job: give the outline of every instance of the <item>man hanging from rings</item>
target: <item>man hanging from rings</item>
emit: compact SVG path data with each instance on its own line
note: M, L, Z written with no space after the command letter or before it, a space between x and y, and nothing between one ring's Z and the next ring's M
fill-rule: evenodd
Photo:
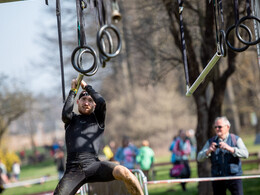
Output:
M65 124L65 134L67 153L66 172L58 184L54 192L54 195L74 195L83 184L94 182L103 182L115 180L121 180L124 182L127 189L132 195L143 195L142 189L137 179L131 171L125 167L109 161L100 161L97 156L101 137L105 129L106 103L103 97L98 93L88 84L82 80L80 84L83 90L80 94L77 102L79 115L73 112L74 102L77 91L77 80L73 79L71 83L71 89L63 107L62 114L62 119Z

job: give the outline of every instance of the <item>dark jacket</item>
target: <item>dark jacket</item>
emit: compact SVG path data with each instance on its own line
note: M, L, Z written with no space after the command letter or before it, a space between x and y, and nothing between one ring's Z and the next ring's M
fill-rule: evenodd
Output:
M212 152L212 154L210 158L211 160L212 165L211 169L211 173L213 177L220 176L237 176L242 175L242 171L241 162L239 158L238 157L234 157L233 154L226 150L225 150L218 148L217 148L215 152ZM236 141L239 137L233 134L234 135L230 134L229 135L226 142L229 146L233 147L236 147ZM215 142L218 143L219 141L217 137L217 136L214 137L208 140L210 143L211 145L211 142ZM233 139L232 137L233 135Z

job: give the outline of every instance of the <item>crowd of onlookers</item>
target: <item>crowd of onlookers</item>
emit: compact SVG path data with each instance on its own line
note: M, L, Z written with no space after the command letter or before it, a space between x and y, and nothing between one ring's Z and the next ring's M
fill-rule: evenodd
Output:
M115 161L128 168L133 169L138 168L142 170L146 176L148 180L151 178L151 169L153 165L154 161L154 152L150 145L148 140L142 140L142 146L138 148L131 141L129 137L125 136L122 139L122 145L116 148L116 144L114 141L110 141L109 144L105 145L103 149L103 152L108 160ZM193 129L185 131L183 130L179 130L178 134L174 137L169 149L172 153L171 158L171 162L175 165L179 165L184 166L183 171L185 170L186 174L182 172L182 175L174 176L175 177L185 178L190 177L190 170L188 162L188 159L196 159L196 140ZM184 182L182 185L184 191L186 190Z
M139 148L132 143L129 137L125 136L122 139L122 145L116 148L116 145L114 141L110 141L108 145L107 145L103 148L103 152L108 160L113 161L115 161L120 164L128 168L129 169L133 169L138 168L142 170L147 177L149 177L148 173L152 166L154 161L154 151L150 148L148 140L143 140L142 142L142 146L140 147Z

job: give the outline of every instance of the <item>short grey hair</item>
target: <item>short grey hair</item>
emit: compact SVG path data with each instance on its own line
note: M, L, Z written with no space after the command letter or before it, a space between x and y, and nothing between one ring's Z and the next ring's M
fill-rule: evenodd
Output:
M226 116L220 116L222 117L217 117L214 122L214 125L218 120L222 120L224 123L226 125L230 127L231 127L231 125L229 121Z

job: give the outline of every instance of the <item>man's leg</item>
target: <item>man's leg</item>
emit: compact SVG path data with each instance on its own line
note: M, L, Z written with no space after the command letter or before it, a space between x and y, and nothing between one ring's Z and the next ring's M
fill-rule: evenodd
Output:
M240 179L236 180L232 180L226 181L227 183L227 187L230 191L232 195L243 195L243 187L242 180Z
M135 176L130 170L123 166L119 165L117 165L114 169L112 174L116 180L122 180L125 184L129 192L133 195L143 195L143 191L140 185L138 180Z
M79 188L84 184L85 174L86 173L78 171L72 172L72 171L70 172L66 172L62 178L59 182L54 192L54 195L75 195Z
M213 181L212 184L213 190L213 194L216 195L226 195L226 188L225 181Z

